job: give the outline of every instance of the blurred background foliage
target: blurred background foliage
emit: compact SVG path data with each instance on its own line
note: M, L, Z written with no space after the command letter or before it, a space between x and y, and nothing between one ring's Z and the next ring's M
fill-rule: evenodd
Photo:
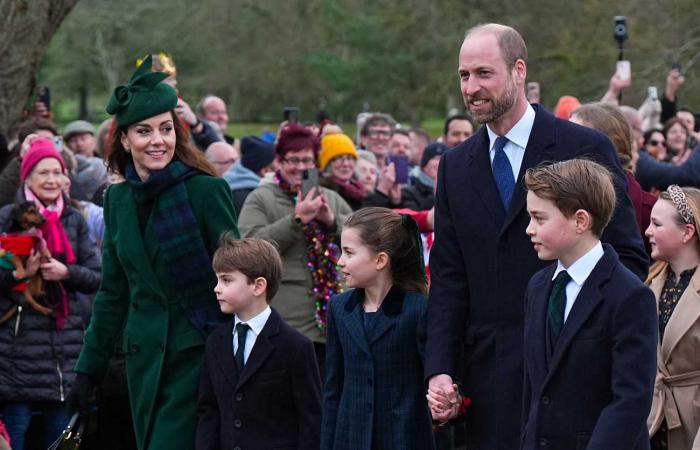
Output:
M700 85L697 81L700 52L700 22L696 19L697 0L582 0L577 2L508 0L299 0L277 1L239 0L202 0L195 2L180 0L80 0L53 38L43 60L37 82L51 87L56 119L62 123L82 116L96 122L106 117L104 106L113 87L125 81L135 67L135 59L151 52L169 52L177 65L180 94L194 107L204 94L214 93L227 101L232 124L252 124L278 123L284 106L300 106L303 120L314 120L317 111L324 108L337 122L350 123L361 110L387 111L406 124L424 124L435 138L449 109L463 108L457 77L457 56L465 30L478 23L494 21L512 25L524 35L529 51L528 80L541 82L543 104L552 108L561 95L575 95L582 101L598 100L606 90L618 55L612 32L614 15L627 15L630 33L624 56L631 61L633 84L624 94L624 103L639 107L650 85L656 85L662 93L669 64L680 61L687 79L679 94L680 104L700 109Z

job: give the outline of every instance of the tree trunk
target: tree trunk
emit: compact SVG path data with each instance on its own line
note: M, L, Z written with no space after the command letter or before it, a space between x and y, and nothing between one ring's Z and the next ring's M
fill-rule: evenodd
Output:
M39 68L43 54L52 37L66 16L71 10L78 0L0 0L0 132L5 133L20 120L22 110L35 87L36 82L35 75Z

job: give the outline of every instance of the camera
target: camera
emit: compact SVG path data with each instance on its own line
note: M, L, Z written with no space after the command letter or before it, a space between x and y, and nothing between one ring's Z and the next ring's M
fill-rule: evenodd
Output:
M614 25L613 36L620 46L627 40L628 36L628 31L627 20L625 16L614 16Z

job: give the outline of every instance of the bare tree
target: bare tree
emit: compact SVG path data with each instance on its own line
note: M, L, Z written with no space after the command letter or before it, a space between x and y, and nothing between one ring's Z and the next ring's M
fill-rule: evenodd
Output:
M35 86L35 75L39 67L44 52L54 34L66 16L79 0L0 0L0 130L5 132L19 120L23 106Z

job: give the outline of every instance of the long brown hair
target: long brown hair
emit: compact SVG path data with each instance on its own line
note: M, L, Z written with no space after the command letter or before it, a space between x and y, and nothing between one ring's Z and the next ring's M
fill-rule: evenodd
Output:
M411 217L401 215L386 208L374 207L359 209L345 221L344 228L351 228L356 229L362 242L374 253L384 252L389 255L392 282L404 292L415 291L427 296L427 280L423 263L423 257L417 225Z
M217 176L216 172L212 164L205 158L204 154L192 145L189 140L189 130L185 128L175 113L171 111L176 137L175 151L173 159L178 160L190 167L212 176ZM121 136L127 132L130 125L119 126L114 133L104 156L109 170L122 176L126 176L126 169L127 165L132 158L130 154L126 152L121 142Z

